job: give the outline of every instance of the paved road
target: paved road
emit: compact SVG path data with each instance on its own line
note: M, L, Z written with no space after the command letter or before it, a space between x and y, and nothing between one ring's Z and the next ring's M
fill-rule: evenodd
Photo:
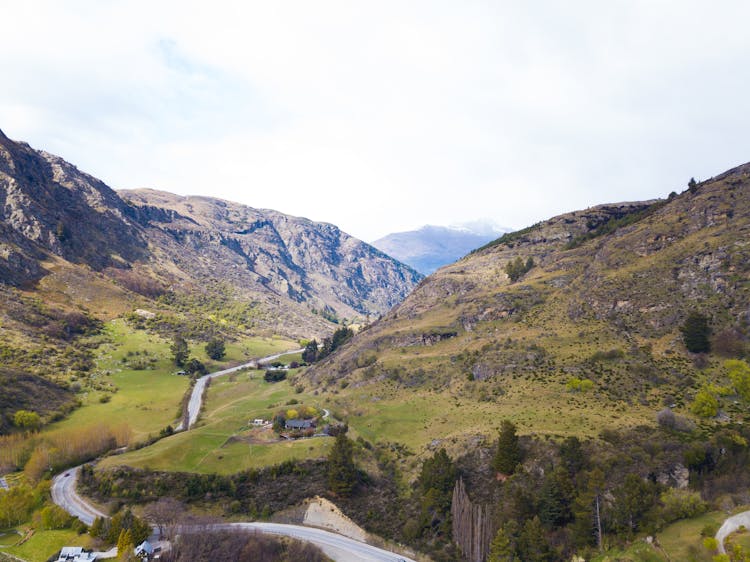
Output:
M750 511L746 511L730 517L726 519L717 532L715 536L718 543L718 549L720 554L725 554L724 541L730 534L739 529L740 526L745 526L746 528L750 528Z
M197 379L192 391L188 405L188 430L196 423L202 404L205 388L208 380L238 371L245 368L256 368L262 364L269 363L279 358L284 355L304 351L304 349L298 349L268 356L243 364L209 374ZM184 423L182 420L175 430L180 431L184 429Z
M245 530L290 537L314 544L319 547L329 557L338 562L415 562L414 560L331 532L315 528L283 524L260 522L251 522L245 523L240 522L236 523L215 524L197 527L202 531ZM190 527L182 527L183 532Z
M51 489L51 493L53 501L72 515L78 518L88 525L91 525L96 517L106 517L107 515L95 508L78 495L76 488L76 484L80 467L78 466L58 475L54 477Z
M318 546L331 558L337 562L414 562L412 559L330 532L314 528L292 525L258 522L214 524L197 527L203 531L214 531L239 529L256 531L264 533L287 536L312 543ZM56 476L52 481L52 500L72 515L91 525L96 517L106 515L89 504L77 493L76 484L80 466ZM191 527L183 527L184 531Z

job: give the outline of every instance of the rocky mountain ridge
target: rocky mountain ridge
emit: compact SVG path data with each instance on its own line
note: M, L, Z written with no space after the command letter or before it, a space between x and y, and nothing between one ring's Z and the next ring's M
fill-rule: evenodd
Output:
M99 313L130 307L104 303L80 296L90 284L107 285L108 300L144 300L172 290L182 294L209 292L218 285L234 299L251 303L263 312L255 317L256 328L293 336L320 336L331 331L330 319L378 317L400 301L421 278L418 273L331 225L207 197L183 197L152 190L122 191L122 196L94 177L84 173L62 159L0 134L0 279L6 286L37 290L43 286L55 286L58 300ZM76 277L80 287L66 287L62 278Z

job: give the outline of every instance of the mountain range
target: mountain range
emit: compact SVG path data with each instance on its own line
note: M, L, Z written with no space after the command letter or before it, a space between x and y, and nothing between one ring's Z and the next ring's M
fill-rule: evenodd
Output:
M332 330L330 320L362 318L383 314L408 294L422 275L331 225L207 197L185 197L148 189L117 192L59 157L11 140L0 132L0 279L4 285L43 294L47 301L80 308L109 317L163 294L211 294L252 304L253 314L246 324L254 329L297 337L324 335Z
M416 230L389 234L373 242L372 245L402 262L407 264L423 274L428 275L443 266L452 263L473 250L493 240L508 230L483 221L454 226L442 226L426 225Z

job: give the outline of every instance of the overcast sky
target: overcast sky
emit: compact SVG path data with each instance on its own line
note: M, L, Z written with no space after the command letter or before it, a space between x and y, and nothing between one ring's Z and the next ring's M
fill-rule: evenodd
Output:
M606 202L664 197L672 190L681 191L691 176L702 180L750 159L750 1L452 1L341 1L173 2L0 0L0 128L10 137L61 156L116 188L150 187L185 194L210 195L332 223L365 240L427 224L449 224L486 218L517 229L560 213Z

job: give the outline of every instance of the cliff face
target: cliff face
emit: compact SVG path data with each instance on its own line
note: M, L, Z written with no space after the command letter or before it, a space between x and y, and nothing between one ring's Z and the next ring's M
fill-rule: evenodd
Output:
M34 280L44 275L43 263L45 256L52 255L73 263L86 265L97 271L109 266L122 267L124 263L146 258L147 252L143 235L128 215L127 207L114 191L95 178L81 172L63 160L48 153L33 150L27 144L13 142L0 132L0 261L1 281L17 284Z
M321 310L330 310L343 317L382 314L401 301L421 277L416 272L329 224L319 223L269 210L260 210L235 203L206 197L183 197L163 192L141 189L120 192L123 198L133 205L142 219L150 240L166 247L176 245L182 253L200 253L210 272L243 287L260 286L273 293Z
M108 289L108 310L128 310L129 289L148 299L161 291L210 294L218 286L236 300L257 304L254 327L291 336L321 336L333 329L328 317L362 318L384 314L404 297L422 277L411 269L330 225L206 197L183 197L151 190L124 191L121 196L102 182L61 159L0 135L0 283L26 287L54 286L63 300L98 311L95 299L82 297L88 285L114 283L120 288ZM60 278L60 282L43 281L51 278ZM69 283L75 277L76 288Z

